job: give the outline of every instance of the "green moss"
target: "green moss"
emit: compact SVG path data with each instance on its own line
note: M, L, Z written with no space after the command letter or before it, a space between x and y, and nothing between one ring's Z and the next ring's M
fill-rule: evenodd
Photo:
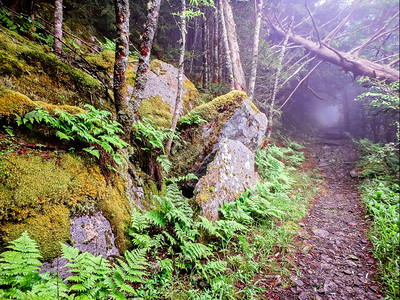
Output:
M92 53L86 56L85 59L95 67L100 70L103 70L110 74L113 72L115 56L115 52L111 50L105 50L100 53L100 54L96 53Z
M243 100L248 96L243 92L233 91L225 95L218 97L207 103L201 105L193 109L190 113L197 113L209 123L192 126L191 128L184 130L190 130L190 140L186 140L186 145L180 148L173 149L171 159L173 168L172 173L173 176L182 176L180 175L193 172L197 172L203 161L212 151L213 145L217 142L223 125L243 103ZM203 131L209 132L205 134Z
M233 112L242 105L243 101L247 96L246 93L238 91L232 91L225 95L218 97L207 103L201 105L192 110L192 113L197 113L204 119L208 121L219 119L219 115L223 112L231 113Z
M60 228L64 223L67 229L69 223L65 221L70 216L90 213L101 210L105 217L110 221L120 249L125 249L127 245L127 240L125 236L130 219L129 203L126 197L124 182L118 177L113 178L114 186L107 184L98 166L94 164L85 163L80 159L69 154L63 153L54 154L46 152L45 156L42 151L27 150L25 155L19 155L15 153L8 154L0 166L0 195L0 243L11 239L26 229L33 231L40 228L48 227L47 231L43 229L39 241L40 246L50 249L45 258L51 258L56 252L58 240L64 241L67 235ZM61 236L52 236L59 228Z
M166 74L167 71L163 69L162 68L162 61L155 59L157 60L152 60L150 63L150 70L154 73L158 75L162 75Z
M154 126L163 127L167 128L171 126L172 120L171 107L169 103L163 101L161 96L157 96L148 98L142 100L138 113L140 119L146 118L150 119Z
M106 100L104 88L99 81L88 74L82 71L60 61L58 57L52 53L46 53L47 48L31 42L0 26L0 63L0 76L7 76L11 78L13 87L21 93L33 100L54 104L65 104L79 106L89 103L103 109L113 110L113 105Z
M184 110L189 111L193 109L198 103L200 98L200 94L199 92L193 83L189 80L185 80L183 83L183 88L184 92L182 96Z
M3 241L12 241L19 237L24 231L28 231L29 235L38 242L42 256L44 260L49 260L60 255L60 247L59 242L65 243L70 240L70 235L69 233L70 229L69 212L68 208L62 205L51 205L44 211L39 214L33 215L22 223L6 222L0 226L0 232L8 231Z

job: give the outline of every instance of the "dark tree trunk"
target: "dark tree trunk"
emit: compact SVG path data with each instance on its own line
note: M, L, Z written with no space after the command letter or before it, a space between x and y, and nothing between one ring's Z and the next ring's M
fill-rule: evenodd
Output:
M133 113L128 108L127 104L128 100L128 96L126 84L126 71L129 55L129 0L115 0L115 8L117 25L118 37L116 44L114 74L114 99L118 120L122 125L127 140L129 140L130 130L133 120Z
M209 33L207 21L207 14L205 13L204 12L203 23L202 37L203 41L203 88L207 89L208 88L209 76L208 78L209 70L209 62L208 57L209 59L208 50L209 52L208 37L208 33Z
M151 51L155 33L157 29L158 20L160 8L161 0L148 1L148 14L144 32L142 36L142 40L140 48L140 53L139 62L136 74L135 84L131 98L128 104L131 109L132 109L135 116L140 104L143 97L144 90L147 84L149 68Z
M63 0L55 0L55 32L54 47L54 51L60 54L61 54L62 50L62 38L63 34L62 30L63 14Z

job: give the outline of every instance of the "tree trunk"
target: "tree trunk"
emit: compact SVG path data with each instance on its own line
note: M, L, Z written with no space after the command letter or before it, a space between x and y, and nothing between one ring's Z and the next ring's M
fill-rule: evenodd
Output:
M63 34L62 30L63 14L63 0L55 0L55 28L54 51L57 53L61 54L62 52L62 38Z
M177 97L176 98L174 112L172 121L171 130L172 134L168 141L166 148L165 147L167 157L170 153L171 148L173 139L173 133L175 132L180 112L180 108L182 103L183 77L184 65L185 54L186 42L186 18L185 14L186 10L186 0L181 0L182 9L180 17L181 44L179 60L178 81Z
M222 2L222 0L219 0L219 16L221 21L222 33L225 50L225 61L227 73L227 75L229 82L230 90L234 90L235 88L235 83L233 73L233 69L231 57L230 52L230 48L227 35L226 24L224 15L224 6Z
M204 13L203 22L202 38L203 40L203 88L207 89L208 88L209 76L208 78L209 70L209 66L208 53L209 49L208 42L208 33L209 33L207 21L207 16L206 12Z
M262 14L263 4L263 0L258 0L258 2L256 12L256 22L254 32L254 41L252 55L251 72L249 80L249 87L248 94L250 99L253 100L255 87L256 78L258 61L259 43L260 30L261 24Z
M129 0L115 0L115 8L117 25L118 37L116 44L114 71L114 99L118 120L122 125L125 134L126 140L129 140L131 126L133 122L133 116L132 111L129 110L127 104L128 100L128 96L126 84L126 71L129 55Z
M353 72L354 77L361 76L366 76L391 83L399 80L399 71L393 68L370 61L366 59L360 58L355 55L348 53L339 51L325 44L321 45L291 32L289 34L289 40L294 43L300 45L323 60L329 62L342 68L343 70ZM286 35L285 31L269 22L272 28L282 36Z
M150 0L148 3L148 9L149 7L147 18L140 48L140 54L139 61L136 73L135 84L130 100L128 104L131 110L132 109L134 114L136 115L138 109L142 99L143 99L143 94L148 80L148 76L150 60L151 51L155 33L157 29L158 20L160 8L161 0Z
M285 37L285 39L278 58L278 64L272 93L270 105L268 115L268 127L266 137L267 143L270 140L272 132L272 123L274 115L274 109L278 87L280 76L283 66L283 60L288 42L292 25L294 20L292 18L288 31Z
M219 72L220 68L219 61L219 40L220 36L219 25L219 19L217 14L214 14L214 69L213 80L215 83L220 82Z
M222 0L224 5L224 10L223 8L224 14L225 22L229 45L232 63L234 80L235 84L235 90L246 91L246 84L244 72L243 70L240 56L240 52L238 44L236 30L236 26L234 21L232 9L230 5L229 0Z

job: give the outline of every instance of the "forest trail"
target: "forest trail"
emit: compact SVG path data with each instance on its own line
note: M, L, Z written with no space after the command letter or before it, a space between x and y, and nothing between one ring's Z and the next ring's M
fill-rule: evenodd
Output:
M380 287L373 280L376 273L375 261L371 252L372 246L366 237L367 225L357 189L357 179L353 178L350 174L357 160L357 147L348 139L332 140L322 139L309 149L326 178L327 185L325 193L318 196L312 204L303 222L301 232L296 241L305 245L297 255L298 277L292 276L291 279L295 286L275 294L278 299L378 299L383 298Z

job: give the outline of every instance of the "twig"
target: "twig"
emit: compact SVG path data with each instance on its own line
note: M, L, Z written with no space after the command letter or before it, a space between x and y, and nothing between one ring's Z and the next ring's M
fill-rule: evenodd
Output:
M316 25L315 21L311 12L307 4L307 0L305 0L305 7L308 12L313 24L315 30L317 35L318 41L320 45L321 48L322 46L322 42L320 36L319 31Z

